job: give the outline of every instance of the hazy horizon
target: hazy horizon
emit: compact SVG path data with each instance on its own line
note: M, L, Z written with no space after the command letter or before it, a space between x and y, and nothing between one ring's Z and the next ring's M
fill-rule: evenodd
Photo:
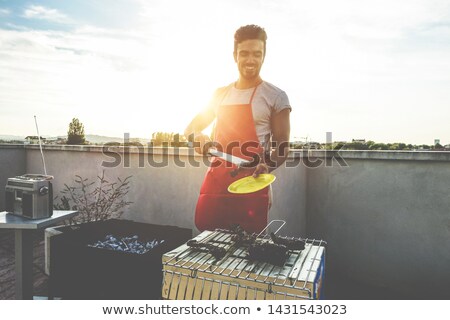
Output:
M110 141L119 142L125 141L127 139L132 142L134 138L135 139L143 140L147 142L151 141L152 137L134 136L129 136L125 137L125 135L121 136L110 136L100 135L93 133L86 133L85 136L87 141L94 143L102 143ZM430 143L406 143L403 141L374 141L369 139L365 141L366 143L370 141L377 143L389 144L404 143L407 145L409 144L417 146L424 145L433 146L435 141L433 141ZM8 140L11 141L18 139L24 140L27 137L23 135L12 135L4 134L0 133L0 139L4 139L4 137L8 137ZM291 138L290 142L313 143L319 143L323 144L327 143L326 139L310 140L301 139L297 140L292 140ZM67 134L62 134L50 136L41 134L41 137L46 139L53 138L67 137ZM333 139L333 143L343 142L352 143L353 139L349 140L337 140ZM450 145L442 141L438 142L442 145ZM88 140L93 136L95 141ZM37 136L37 134L30 134L29 136ZM178 132L167 132L176 134ZM114 139L112 140L106 140L108 139Z
M205 106L216 88L235 81L238 74L232 56L234 31L241 25L254 23L263 26L268 34L267 53L261 74L264 79L287 92L292 106L291 121L291 141L307 139L324 143L326 132L331 131L335 142L363 139L387 143L433 144L436 138L444 145L450 143L450 89L450 3L444 0L388 1L320 1L276 0L256 1L159 0L155 1L135 0L62 2L53 0L35 1L3 1L0 5L0 134L26 136L36 134L34 115L38 117L40 134L44 136L64 135L72 118L77 118L84 124L86 132L104 136L121 137L127 132L132 137L146 138L159 131L181 133L194 115Z

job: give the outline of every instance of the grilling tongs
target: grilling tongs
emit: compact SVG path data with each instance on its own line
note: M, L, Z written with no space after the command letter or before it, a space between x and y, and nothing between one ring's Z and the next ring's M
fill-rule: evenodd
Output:
M237 168L230 172L231 177L235 177L241 168L251 168L255 167L260 161L260 157L258 154L254 154L252 160L248 160L229 154L220 151L216 149L217 144L213 142L205 144L204 148L205 154L216 157L231 163L237 166Z

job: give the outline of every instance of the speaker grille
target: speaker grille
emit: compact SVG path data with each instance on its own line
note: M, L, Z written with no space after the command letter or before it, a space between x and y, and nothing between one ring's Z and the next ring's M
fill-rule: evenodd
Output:
M28 194L24 193L22 199L22 215L31 218L33 218L33 208L32 203L33 199L32 194Z
M5 194L5 208L7 212L11 212L11 214L14 210L14 199L15 201L14 191L6 191Z

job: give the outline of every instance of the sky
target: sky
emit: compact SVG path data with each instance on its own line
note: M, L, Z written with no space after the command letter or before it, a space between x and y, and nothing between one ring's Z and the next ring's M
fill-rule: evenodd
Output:
M361 139L390 143L434 144L434 139L440 139L441 144L450 144L450 1L446 0L245 0L151 0L4 1L0 0L0 135L37 135L33 115L38 119L40 133L44 136L66 135L71 118L77 118L84 124L85 133L119 137L128 132L131 137L150 138L153 132L183 132L192 117L207 104L215 88L229 84L237 79L238 73L232 56L234 31L243 24L258 24L265 28L268 34L266 58L260 76L287 92L292 107L291 120L291 140L325 142L326 132L332 132L334 142Z

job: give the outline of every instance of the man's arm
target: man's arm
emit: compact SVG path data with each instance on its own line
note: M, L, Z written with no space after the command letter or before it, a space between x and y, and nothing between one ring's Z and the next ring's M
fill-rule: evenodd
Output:
M283 164L287 158L289 151L290 123L290 109L286 108L272 116L271 122L272 136L272 141L275 148L274 152L270 155L270 161L257 165L253 174L254 177L262 173L266 173L270 172L274 170Z
M203 146L210 141L209 137L201 133L206 128L212 123L215 118L215 113L210 107L197 114L187 127L184 132L185 137L190 137L188 136L193 135L193 140L196 152L203 153Z

